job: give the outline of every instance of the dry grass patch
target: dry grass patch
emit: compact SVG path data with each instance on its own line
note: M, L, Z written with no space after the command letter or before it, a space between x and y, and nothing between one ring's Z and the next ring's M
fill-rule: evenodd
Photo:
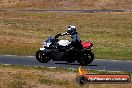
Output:
M78 85L75 81L76 76L78 73L69 70L58 68L54 69L50 69L45 67L27 67L23 66L11 65L5 66L7 65L1 65L0 68L0 87L3 88L54 88L68 88L66 87L73 88L103 88L110 87L108 88L113 88L113 85L116 88L131 88L132 86L132 84L131 83L127 84L87 84L82 86ZM97 73L97 71L87 71L90 73ZM99 74L101 73L102 75L102 72L98 72ZM104 72L105 74L108 72ZM110 73L113 74L115 73ZM116 74L118 74L117 72Z
M6 81L1 81L0 87L1 86L2 86L6 87L7 84L7 87L8 88L10 84L11 87L9 88L15 88L13 87L17 88L15 87L19 88L22 87L20 88L24 88L24 85L27 88L33 88L38 87L36 88L41 88L45 86L47 88L54 87L52 86L57 86L57 88L62 85L59 84L63 84L66 85L62 82L65 80L69 81L73 81L73 79L75 75L75 73L73 73L67 72L69 73L61 72L62 73L58 72L52 72L44 70L45 71L39 70L41 71L37 70L35 70L28 68L30 69L19 68L15 69L17 68L9 68L11 67L5 68L6 67L0 69L0 73L4 75L0 75L0 78L3 80L9 80L5 82ZM51 81L53 82L49 83L46 81L46 82L45 84L44 80L50 80ZM69 75L70 79L67 78ZM59 75L61 74L61 76L57 76ZM59 85L59 86L57 85L58 83ZM5 84L6 84L6 85L2 85ZM57 81L59 82L56 82Z
M0 3L0 7L3 8L12 8L19 9L17 8L28 9L131 9L132 1L130 0L38 0L40 1L36 0L1 0Z
M2 52L0 53L2 54L6 54L4 53L9 54L17 53L15 54L19 55L31 55L32 52L32 55L35 55L34 51L38 50L36 49L39 48L41 44L41 41L37 39L25 38L21 37L9 36L11 37L7 36L0 36L0 40L1 44L0 48ZM38 43L39 41L40 43L40 44Z

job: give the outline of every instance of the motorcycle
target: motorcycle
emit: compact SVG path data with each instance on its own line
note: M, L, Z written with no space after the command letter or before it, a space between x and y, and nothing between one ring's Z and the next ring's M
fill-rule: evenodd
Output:
M91 63L92 63L92 62L94 59L94 53L93 55L92 50L93 44L90 42L82 42L81 40L81 44L83 48L78 50L79 49L75 49L74 46L71 46L71 42L67 40L59 40L58 37L59 37L58 34L54 37L51 36L46 39L43 43L43 47L39 49L36 53L36 58L39 62L44 63L46 63L51 60L56 61L65 61L69 63L72 63L76 61L81 65L87 65Z

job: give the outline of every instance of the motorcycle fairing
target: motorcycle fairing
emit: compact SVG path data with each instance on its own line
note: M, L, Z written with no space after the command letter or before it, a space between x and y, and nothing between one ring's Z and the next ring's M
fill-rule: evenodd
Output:
M51 44L54 39L52 36L48 37L43 43L44 47L50 47Z

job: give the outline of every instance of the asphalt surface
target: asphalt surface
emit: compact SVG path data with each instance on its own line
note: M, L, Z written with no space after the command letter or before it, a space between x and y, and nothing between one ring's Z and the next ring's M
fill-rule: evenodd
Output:
M52 67L55 68L53 67L69 68L75 68L75 69L79 67L79 64L77 62L75 63L70 64L70 65L64 61L52 61L52 60L47 63L41 63L36 60L34 56L6 56L2 55L1 57L0 55L0 64L15 64L19 65L34 66L44 66L52 68ZM97 70L112 71L119 71L132 72L132 61L128 61L116 60L109 60L99 59L95 59L92 63L87 66L83 67L86 69Z
M32 10L27 10L23 9L25 10L16 10L18 11L22 11L26 12L24 11L30 12L28 11L33 12L78 12L85 13L89 13L102 12L126 12L128 10L45 10L41 9L35 10L30 9Z
M26 12L37 13L38 12L39 13L52 12L71 12L84 13L95 13L102 12L100 13L105 12L132 12L131 10L124 10L120 9L110 10L95 10L97 9L93 10L51 10L37 9L5 9L7 10L3 9L0 9L0 11L4 12L5 11L15 11L20 12L18 11L22 12Z

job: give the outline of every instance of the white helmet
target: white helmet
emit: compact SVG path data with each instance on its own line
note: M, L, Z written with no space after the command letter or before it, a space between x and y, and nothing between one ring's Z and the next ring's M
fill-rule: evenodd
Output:
M72 25L69 25L67 29L67 32L70 33L76 32L76 26Z

